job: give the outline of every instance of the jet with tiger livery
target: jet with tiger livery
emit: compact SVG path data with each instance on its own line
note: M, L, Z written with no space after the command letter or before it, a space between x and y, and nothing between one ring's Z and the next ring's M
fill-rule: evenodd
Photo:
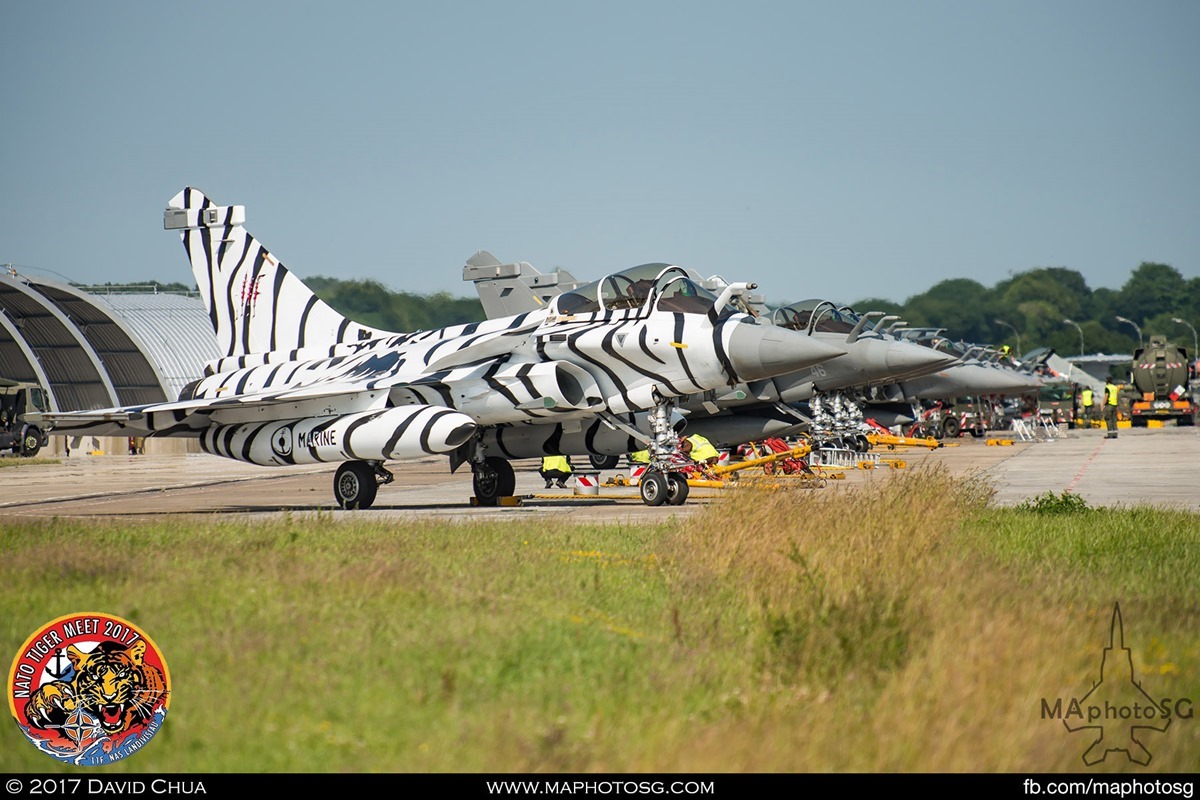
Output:
M813 401L830 405L852 402L849 393L935 372L957 362L958 357L892 335L881 328L896 317L879 318L882 312L857 313L826 300L810 300L771 310L755 294L743 293L734 302L766 324L797 333L811 340L846 349L846 356L768 378L752 380L683 398L678 409L685 415L687 434L699 433L719 447L730 447L768 437L786 436L812 428L813 418L800 411ZM486 314L495 318L539 308L575 291L581 282L563 268L544 275L527 262L504 264L488 251L478 251L463 265L463 280L473 282ZM524 422L493 428L488 435L496 447L512 457L527 457L555 451L591 456L593 466L614 467L618 454L637 449L621 432L597 425L578 433L567 433ZM719 277L705 279L690 271L691 281L712 291L723 291L730 284ZM888 410L893 420L900 412Z
M349 320L322 301L244 228L245 206L221 206L190 186L171 199L164 213L164 228L179 232L222 354L172 402L42 415L56 434L196 438L206 453L267 466L341 461L334 477L334 496L343 509L366 509L375 502L378 486L394 479L384 463L441 454L449 458L452 472L469 463L477 502L489 506L515 491L514 469L488 434L499 426L528 423L581 431L585 425L619 430L651 452L650 478L642 482L642 499L649 505L683 502L687 493L672 416L679 398L747 381L762 380L842 356L846 351L759 321L730 302L755 284L733 283L717 296L694 283L683 268L665 263L644 264L579 287L530 312L434 330L403 333L380 330Z

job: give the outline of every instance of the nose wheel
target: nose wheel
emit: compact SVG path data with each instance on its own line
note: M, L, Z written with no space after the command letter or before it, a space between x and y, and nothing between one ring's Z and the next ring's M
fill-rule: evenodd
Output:
M644 503L649 506L659 506L664 504L667 500L669 485L667 477L661 472L647 469L641 477L639 485L641 497Z
M639 482L641 497L644 503L649 506L672 505L676 506L681 505L686 501L690 490L685 473L676 472L663 473L657 470L646 470Z
M687 499L690 489L685 473L670 473L667 475L668 483L667 504L675 506L682 505Z

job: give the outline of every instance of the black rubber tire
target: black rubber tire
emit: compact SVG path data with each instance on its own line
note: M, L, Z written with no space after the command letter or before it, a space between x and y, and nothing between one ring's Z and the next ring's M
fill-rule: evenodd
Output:
M639 483L640 493L644 503L649 506L661 506L668 500L669 486L667 478L661 472L647 470L642 476Z
M41 435L40 430L30 427L24 435L22 442L21 455L25 457L33 457L41 450Z
M340 507L347 510L366 509L372 505L376 497L378 486L374 470L369 463L361 461L348 461L339 466L334 479L334 495Z
M679 473L671 473L667 475L668 484L667 497L667 504L675 506L683 505L686 501L690 491L686 476Z
M494 506L500 498L513 496L515 490L515 473L511 464L508 460L498 457L489 457L485 459L484 468L473 470L473 488L476 499L482 505Z
M589 455L589 462L594 469L603 470L609 470L618 468L620 456L614 455Z
M957 438L961 431L961 424L959 419L955 417L946 417L942 422L941 429L942 435L946 438L950 439Z

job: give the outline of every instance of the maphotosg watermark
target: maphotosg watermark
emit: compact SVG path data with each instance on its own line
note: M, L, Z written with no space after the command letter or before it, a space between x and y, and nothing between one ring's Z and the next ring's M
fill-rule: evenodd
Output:
M1126 779L1118 780L1090 779L1086 781L1042 781L1035 779L1025 779L1023 785L1025 795L1097 795L1117 797L1124 797L1148 795L1177 795L1187 798L1193 798L1193 783L1189 781L1148 780Z
M1060 720L1069 732L1089 732L1091 737L1081 759L1090 767L1104 762L1110 753L1123 752L1131 762L1148 766L1152 757L1143 740L1148 732L1165 733L1175 719L1190 720L1195 715L1192 698L1153 697L1134 675L1131 650L1125 646L1123 623L1118 604L1114 606L1108 646L1103 649L1099 677L1082 697L1040 698L1040 712L1042 719Z

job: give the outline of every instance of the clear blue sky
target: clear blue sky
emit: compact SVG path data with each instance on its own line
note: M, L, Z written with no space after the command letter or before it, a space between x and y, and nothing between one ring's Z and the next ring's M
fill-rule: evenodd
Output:
M191 281L181 244L160 220L167 199L189 184L221 203L247 206L247 228L297 274L376 279L393 290L474 295L460 267L477 250L590 279L637 264L663 260L734 280L756 280L769 300L905 298L949 277L971 277L987 285L1032 267L1061 266L1082 271L1090 286L1118 288L1142 260L1171 264L1187 277L1200 275L1200 5L1190 0L1135 3L1092 0L769 2L320 2L4 2L4 66L0 94L0 259L30 274L57 274L79 282Z

